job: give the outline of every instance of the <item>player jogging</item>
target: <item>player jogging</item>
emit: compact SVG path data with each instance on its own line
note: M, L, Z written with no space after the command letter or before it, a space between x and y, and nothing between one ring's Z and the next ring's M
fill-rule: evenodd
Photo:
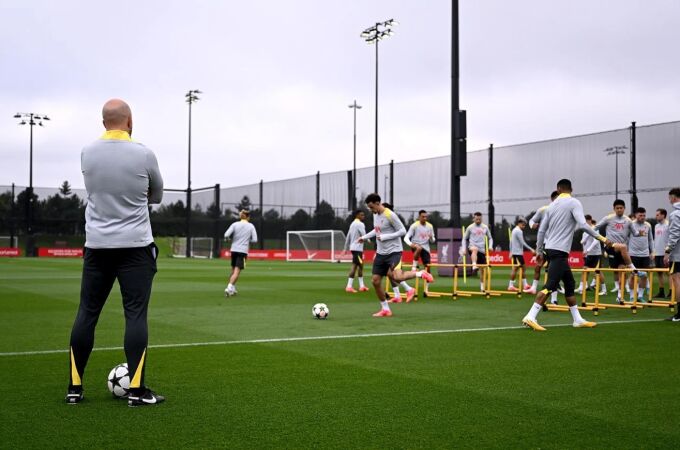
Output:
M537 315L542 309L548 294L557 289L560 280L564 283L566 301L573 319L573 327L580 328L588 328L595 327L596 323L587 321L583 319L577 307L574 295L575 281L568 262L569 253L572 244L574 231L577 226L584 231L600 241L610 244L608 240L597 233L591 226L586 223L581 203L571 196L572 188L570 180L562 179L556 184L559 195L547 210L539 228L536 252L545 252L549 258L548 279L543 289L537 294L535 302L521 322L536 331L546 331L537 321Z
M673 208L669 218L668 242L664 251L664 266L671 266L671 281L673 284L676 300L680 292L680 186L669 190L669 200ZM680 309L678 309L676 303L676 313L667 319L673 322L680 322Z
M534 271L534 277L530 288L524 290L525 293L536 294L539 280L540 280L541 270L545 262L542 254L538 253L536 255ZM545 212L549 205L545 205L537 210L529 221L529 225L532 229L537 230L544 216ZM550 196L552 203L559 194L557 191L553 191Z
M511 272L508 287L508 291L519 292L519 288L515 287L515 277L521 268L523 276L522 282L523 290L526 291L532 287L528 285L526 278L524 254L524 249L526 249L533 253L536 253L524 240L523 232L528 222L523 218L519 218L516 225L511 232L510 251L513 266Z
M359 237L366 234L365 226L363 222L365 219L365 213L361 210L354 211L354 219L349 228L344 247L344 251L351 250L352 258L352 265L349 274L347 285L345 289L346 292L354 293L359 292L353 286L355 275L358 275L359 291L368 291L369 289L364 285L363 274L363 266L364 268L363 255L364 246L363 242L358 242Z
M651 224L646 221L646 210L642 207L638 207L635 211L635 220L630 224L631 232L629 240L629 253L633 264L639 269L650 268L650 257L654 250L653 234ZM642 271L638 271L638 301L644 302L644 294L645 290L648 286L648 277L646 272ZM634 288L634 277L630 277L629 283L630 291L630 300L633 301L635 295Z
M227 296L232 296L237 294L236 283L240 275L240 272L245 269L250 245L257 242L257 234L254 225L249 222L250 214L248 210L242 210L239 214L240 220L231 224L224 235L225 239L231 239L231 272L228 284L224 294Z
M473 214L473 223L467 227L464 234L459 252L461 256L465 255L466 250L469 252L473 271L477 270L477 264L487 265L486 254L487 248L493 248L493 241L489 227L482 222L482 215L480 211ZM480 290L485 291L484 281L485 279L485 269L480 270Z
M418 220L413 223L409 228L404 238L404 242L412 249L413 255L412 270L415 271L418 269L418 259L422 261L424 270L431 263L430 244L435 242L434 231L432 224L427 221L428 215L425 210L418 211ZM425 281L424 293L428 291L428 283Z
M656 210L656 220L657 222L654 228L654 261L656 269L665 267L663 261L664 253L668 238L668 226L667 213L666 209L660 208ZM658 276L659 290L655 297L656 298L666 298L664 288L667 278L667 274L663 272L655 272ZM669 290L667 298L671 298L672 293L669 280Z
M392 289L393 295L392 299L389 299L390 303L401 303L402 301L400 290L400 287L405 290L406 294L407 303L411 301L415 296L416 290L412 287L405 281L397 282L392 278L388 276L390 285ZM394 208L390 203L386 202L382 202L382 206L390 210L394 213ZM389 297L389 293L387 296Z
M601 242L590 235L584 232L580 243L581 243L585 260L584 267L591 269L595 269L599 267L602 255ZM591 285L592 288L596 285L596 281L595 277L598 277L600 281L600 290L599 295L606 295L606 289L605 280L603 274L600 272L594 276ZM585 279L587 284L583 285L583 278L582 278L578 287L575 292L581 294L584 289L589 289L587 282L588 277L586 275ZM586 222L594 229L595 223L591 215L585 215Z
M366 205L373 214L374 229L359 238L359 242L375 237L377 244L376 257L373 263L372 272L372 283L381 306L381 310L372 316L377 317L391 317L392 313L382 285L383 276L388 276L398 282L417 277L421 277L428 282L433 282L432 276L425 271L415 271L403 272L401 268L401 260L403 248L401 238L406 232L403 224L397 215L381 204L380 195L373 193L367 196L365 200Z

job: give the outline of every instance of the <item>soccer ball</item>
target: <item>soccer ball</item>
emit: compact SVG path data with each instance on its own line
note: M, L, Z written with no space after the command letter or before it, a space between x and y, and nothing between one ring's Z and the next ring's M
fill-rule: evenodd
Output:
M325 319L328 317L329 313L329 309L326 304L322 303L318 303L313 306L313 311L312 309L313 316L317 319Z
M130 378L127 363L123 363L114 367L110 372L108 376L108 381L107 383L109 391L116 397L121 398L127 397L130 384Z

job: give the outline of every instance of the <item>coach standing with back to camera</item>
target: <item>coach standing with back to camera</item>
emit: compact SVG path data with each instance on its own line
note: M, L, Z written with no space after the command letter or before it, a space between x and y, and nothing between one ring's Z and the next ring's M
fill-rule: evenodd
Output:
M132 141L132 119L130 107L123 100L113 99L105 103L102 112L105 134L83 149L81 155L81 167L87 192L86 223L86 237L79 309L72 330L70 342L70 381L66 398L67 403L76 404L83 400L83 378L86 365L94 344L94 332L99 316L116 279L119 283L125 315L125 328L124 347L130 375L128 406L152 405L162 402L165 398L147 388L144 383L148 340L147 313L158 252L153 240L148 207L152 203L160 203L163 192L163 182L154 153L143 145Z

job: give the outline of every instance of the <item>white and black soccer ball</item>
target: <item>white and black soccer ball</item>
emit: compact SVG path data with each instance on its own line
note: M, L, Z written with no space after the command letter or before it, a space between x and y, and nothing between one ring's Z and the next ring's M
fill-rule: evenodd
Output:
M110 372L108 376L108 381L107 383L109 391L116 397L122 398L127 397L130 384L130 377L127 363L123 363L114 367Z
M329 314L329 309L327 305L323 303L318 303L313 306L312 314L313 312L313 317L317 319L324 319L328 318Z

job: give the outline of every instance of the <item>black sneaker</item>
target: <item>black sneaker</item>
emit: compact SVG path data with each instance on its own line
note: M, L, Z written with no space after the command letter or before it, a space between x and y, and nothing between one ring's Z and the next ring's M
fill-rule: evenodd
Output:
M680 322L680 315L676 315L678 314L674 315L663 320L675 322Z
M665 293L659 292L652 298L661 299L665 299L666 297Z
M672 292L669 292L666 297L668 299L672 299L673 295L672 297Z
M128 398L128 407L134 407L152 405L161 403L165 401L165 397L155 393L150 389L146 388L145 392L141 395L136 395L130 392Z
M83 389L81 388L69 388L66 395L65 400L68 404L76 404L80 402L84 399Z

